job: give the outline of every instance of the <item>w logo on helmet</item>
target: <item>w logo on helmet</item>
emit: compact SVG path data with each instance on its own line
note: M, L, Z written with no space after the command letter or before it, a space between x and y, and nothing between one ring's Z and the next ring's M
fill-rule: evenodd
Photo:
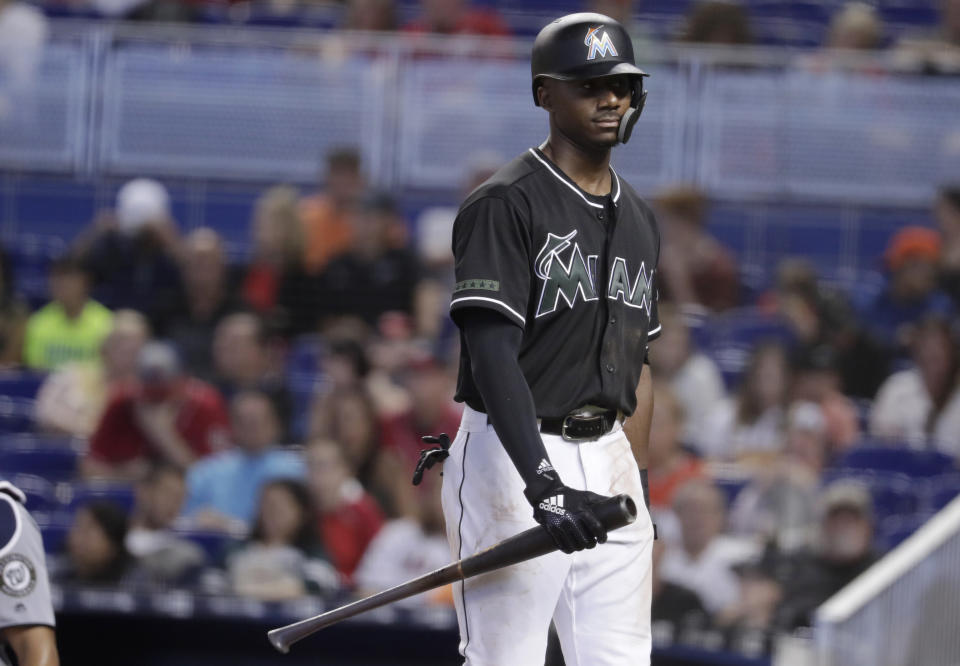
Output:
M587 56L587 60L594 60L598 54L602 57L607 56L618 57L618 53L606 30L602 33L602 37L598 37L597 34L604 26L599 26L594 28L589 29L584 40L584 45L589 46L589 51Z

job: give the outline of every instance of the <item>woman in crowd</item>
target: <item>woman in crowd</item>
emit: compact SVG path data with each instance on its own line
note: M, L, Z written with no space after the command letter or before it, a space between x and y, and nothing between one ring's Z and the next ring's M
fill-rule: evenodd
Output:
M55 575L61 582L88 585L113 585L132 582L133 560L125 545L128 527L127 516L121 508L112 502L97 500L84 505L77 510L67 537L65 558Z
M704 420L704 426L697 439L697 446L705 457L718 460L741 460L745 458L767 458L778 453L782 447L782 432L789 386L789 374L786 353L782 345L775 343L762 343L755 348L736 396L719 403Z
M278 600L296 598L310 592L325 592L335 590L339 584L337 574L329 564L315 528L315 513L310 495L305 486L297 480L281 479L266 484L261 493L257 518L248 542L240 549L228 556L227 567L232 589L237 594L265 600Z

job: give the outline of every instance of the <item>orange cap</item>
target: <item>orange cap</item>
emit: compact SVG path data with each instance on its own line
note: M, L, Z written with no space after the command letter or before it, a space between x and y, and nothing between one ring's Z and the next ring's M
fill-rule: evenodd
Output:
M885 255L887 265L890 270L896 271L910 258L926 258L934 262L939 260L941 242L939 233L931 229L917 226L908 226L897 232L889 241Z

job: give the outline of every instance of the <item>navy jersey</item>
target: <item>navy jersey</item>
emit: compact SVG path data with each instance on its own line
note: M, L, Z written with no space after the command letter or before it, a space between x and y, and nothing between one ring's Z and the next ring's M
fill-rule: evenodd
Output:
M538 417L559 417L587 404L632 413L636 407L635 391L641 374L647 343L659 334L655 283L660 241L654 215L646 203L611 170L611 194L599 198L582 190L540 151L532 148L501 169L468 197L459 210L453 233L456 281L449 308L454 319L463 308L480 307L494 309L523 329L519 363L534 398ZM471 360L466 345L462 343L457 399L480 411L486 411L472 375Z

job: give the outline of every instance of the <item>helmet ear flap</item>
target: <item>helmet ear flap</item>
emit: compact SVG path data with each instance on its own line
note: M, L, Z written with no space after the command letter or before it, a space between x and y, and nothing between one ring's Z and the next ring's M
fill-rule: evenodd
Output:
M633 128L640 116L644 107L647 95L647 91L643 89L642 77L637 77L632 94L631 105L622 117L618 131L618 140L622 143L627 143L631 136Z

